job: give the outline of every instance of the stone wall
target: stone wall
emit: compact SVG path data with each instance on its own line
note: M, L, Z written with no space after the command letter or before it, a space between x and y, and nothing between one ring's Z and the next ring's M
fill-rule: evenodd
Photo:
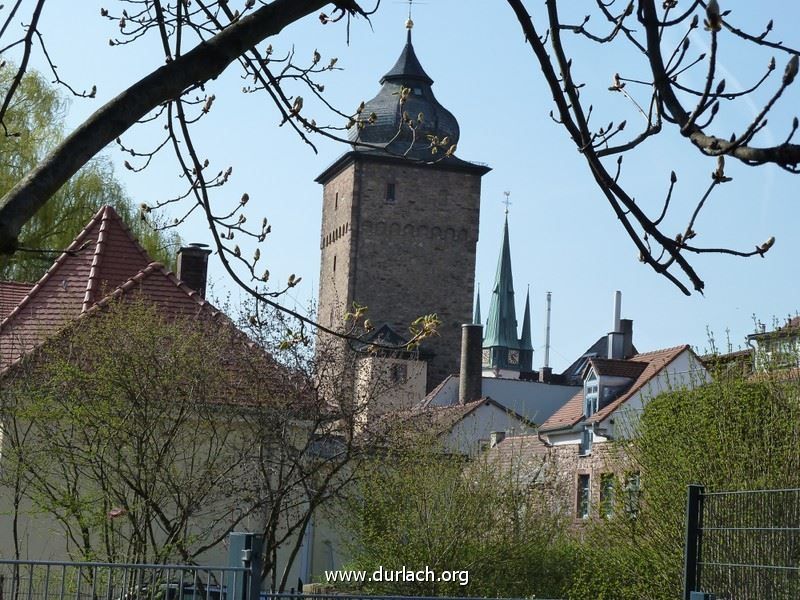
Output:
M356 176L356 165L352 162L323 187L322 222L320 244L321 254L319 299L318 304L318 319L321 324L336 329L343 327L343 317L352 303L352 296L349 286L351 269L355 247L352 242L355 212L354 199L357 199Z
M548 468L549 484L553 487L554 493L561 510L572 518L575 524L579 525L586 521L578 515L578 483L580 475L589 475L590 489L590 518L601 517L601 483L603 476L607 474L614 475L616 479L616 494L621 493L626 478L635 470L620 444L611 442L594 442L590 455L579 455L579 444L560 445L549 448L548 457Z

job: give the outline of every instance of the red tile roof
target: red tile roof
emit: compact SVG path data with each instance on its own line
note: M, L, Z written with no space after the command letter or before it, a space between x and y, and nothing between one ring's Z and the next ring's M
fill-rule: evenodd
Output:
M509 467L513 465L517 459L526 459L533 456L543 457L548 453L548 447L539 439L536 434L530 435L508 436L495 446L487 451L487 458L496 462L501 466Z
M161 309L172 315L193 315L206 310L210 316L216 316L219 312L162 265L151 261L150 257L133 236L112 207L106 206L100 209L67 249L36 284L32 286L0 323L0 371L59 331L75 319L106 304L112 300L135 291L157 303Z
M25 297L33 286L31 283L11 281L0 281L0 320L4 319Z
M502 473L511 475L518 484L529 485L544 481L550 450L536 435L507 436L494 447L486 451L486 459Z
M626 402L638 392L665 367L685 351L691 351L688 344L636 355L629 360L647 364L626 392L593 415L586 422L600 422ZM572 398L542 425L541 431L551 431L570 428L579 422L584 418L584 395L582 390Z
M117 287L148 266L152 260L131 234L113 208L106 206L100 209L65 251L19 303L0 323L0 368L4 367L45 340Z
M571 427L582 419L584 415L584 392L580 391L568 401L541 426L539 431L548 431Z

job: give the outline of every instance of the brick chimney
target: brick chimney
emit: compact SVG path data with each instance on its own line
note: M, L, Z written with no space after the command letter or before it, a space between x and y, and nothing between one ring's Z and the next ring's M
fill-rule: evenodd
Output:
M204 297L206 293L207 273L208 257L211 253L206 244L193 243L188 246L180 248L177 255L177 277L184 283Z
M459 402L463 404L482 398L482 349L483 329L481 325L471 324L463 324L462 329L461 362L460 367L459 390Z
M633 321L630 319L621 319L620 322L623 340L622 344L623 346L623 358L628 359L634 355L633 348Z

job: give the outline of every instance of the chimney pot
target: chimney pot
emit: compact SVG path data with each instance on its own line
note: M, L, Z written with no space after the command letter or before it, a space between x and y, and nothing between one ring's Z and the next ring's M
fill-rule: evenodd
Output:
M479 399L482 395L482 333L483 329L481 325L475 324L463 324L462 329L462 337L459 385L459 403L464 404Z
M177 277L184 283L197 292L204 298L206 293L207 274L208 256L212 253L206 244L197 243L193 243L188 246L180 248L177 255Z
M633 321L630 319L623 319L620 321L621 327L623 348L622 349L623 354L622 358L627 359L633 356Z
M622 295L621 291L617 290L614 295L614 313L613 332L621 332L620 323L621 309Z

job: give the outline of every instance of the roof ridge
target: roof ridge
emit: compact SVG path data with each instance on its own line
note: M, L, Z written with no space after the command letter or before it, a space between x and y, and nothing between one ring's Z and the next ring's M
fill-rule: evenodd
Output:
M435 396L438 395L445 386L449 380L455 377L453 374L449 374L422 399L415 407L424 408L429 406Z
M139 241L137 237L133 235L131 229L114 208L112 205L106 205L100 210L105 210L111 218L113 218L120 226L128 238L133 244L148 264L154 262L153 259Z
M691 346L688 344L684 344L680 345L676 345L676 346L639 353L630 358L634 361L636 358L648 355L656 354L661 353L667 353L675 351L679 349L683 350Z
M81 309L82 313L89 309L92 303L92 299L97 287L99 276L100 267L103 257L103 252L106 245L106 236L108 224L108 205L104 205L99 212L101 214L100 223L100 228L95 245L94 254L88 277L84 298Z
M85 312L89 313L106 306L130 290L143 281L153 273L160 273L170 280L176 287L182 291L197 304L199 309L204 310L209 310L212 317L216 317L223 313L206 300L195 290L177 278L177 276L162 263L157 261L151 261L146 268L142 269L96 303Z
M597 361L612 363L627 364L636 363L645 364L649 364L645 361L635 359L641 355L635 355L630 358L626 359L609 358L601 357L589 357L586 362L599 362Z
M95 214L77 235L72 242L59 256L40 279L36 282L26 295L19 303L0 323L0 331L25 308L30 301L61 266L67 258L74 255L82 250L86 244L85 239L91 229L102 216L105 206L99 210Z
M415 409L421 412L424 411L443 411L457 409L462 409L467 406L475 402L481 401L478 399L464 404L460 403L440 405L419 406Z

